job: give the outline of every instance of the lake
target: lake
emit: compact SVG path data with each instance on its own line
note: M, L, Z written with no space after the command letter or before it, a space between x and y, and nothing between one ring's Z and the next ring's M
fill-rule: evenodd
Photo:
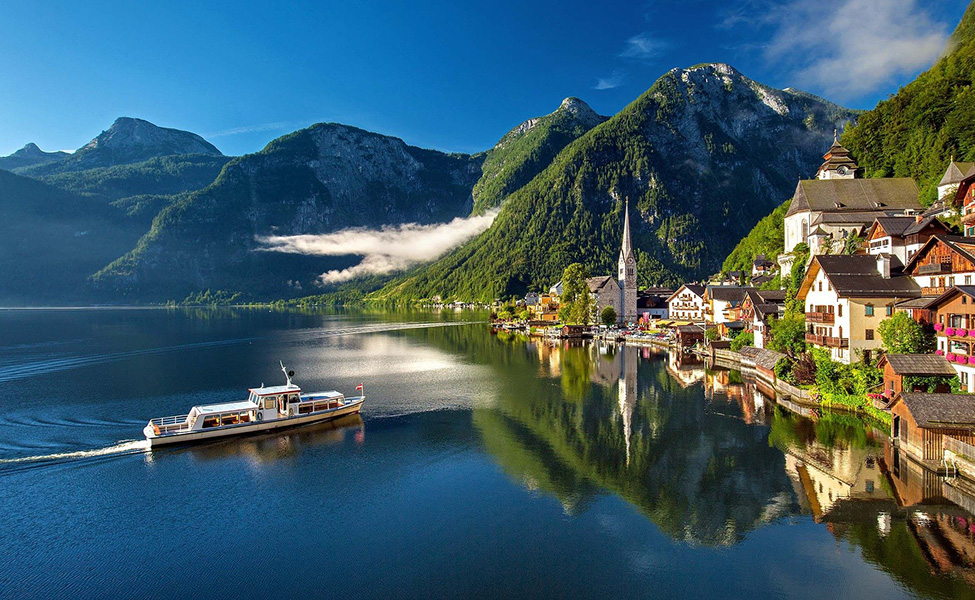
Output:
M847 415L827 413L806 418L780 405L740 374L636 347L534 342L511 334L493 335L480 314L161 309L0 310L0 598L81 598L456 597L975 598L975 521L963 507L974 504L958 487L913 467L890 448L883 432ZM185 413L192 405L243 399L248 387L283 384L278 360L296 371L295 382L307 391L333 388L350 395L363 382L367 399L360 417L273 434L147 452L140 431L150 417Z

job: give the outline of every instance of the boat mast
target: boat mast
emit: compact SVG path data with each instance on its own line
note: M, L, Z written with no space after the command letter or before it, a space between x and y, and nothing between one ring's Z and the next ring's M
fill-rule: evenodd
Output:
M291 376L295 373L293 371L289 372L283 364L283 361L279 361L280 366L286 377L286 385L290 387L292 384Z

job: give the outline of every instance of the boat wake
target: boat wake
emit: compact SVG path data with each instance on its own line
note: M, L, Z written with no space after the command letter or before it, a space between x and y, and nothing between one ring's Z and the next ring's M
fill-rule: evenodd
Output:
M98 354L42 360L4 366L0 367L0 383L41 375L136 357L215 347L243 344L270 338L271 337L249 337L193 343L112 353ZM280 336L273 336L278 340L302 342L345 336L398 331L404 330L455 326L475 324L482 321L459 321L443 323L411 323L366 325L321 331L314 330L293 332Z
M80 460L109 456L147 453L150 449L148 440L128 440L103 448L63 452L4 459L0 459L0 471L8 470L4 467L13 466L22 466Z

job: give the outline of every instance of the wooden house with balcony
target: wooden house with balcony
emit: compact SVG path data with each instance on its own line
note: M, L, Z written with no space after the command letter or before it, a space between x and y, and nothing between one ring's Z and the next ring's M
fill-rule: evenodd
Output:
M923 296L939 296L955 286L964 285L975 285L975 238L968 238L957 236L935 235L930 237L905 266L904 271L913 278L921 289Z
M818 255L812 259L796 297L805 303L806 342L814 347L828 349L833 360L849 364L863 359L869 361L872 355L883 347L877 328L881 321L894 314L894 306L899 302L920 296L920 289L912 279L903 275L899 261L891 254L875 255Z
M943 356L952 366L960 379L962 391L975 392L975 286L956 286L935 299L927 309L933 313L937 348L936 353Z
M770 324L771 320L780 317L784 312L786 290L760 290L754 289L748 291L737 309L737 318L745 324L745 330L753 334L755 347L764 348L768 340Z
M867 232L865 245L867 253L872 254L890 253L898 257L902 264L907 264L910 259L924 244L931 237L935 235L946 235L950 233L948 227L934 216L923 217L919 215L909 216L877 217Z
M915 460L936 469L944 456L945 437L953 438L969 444L975 443L975 397L962 394L928 393L913 393L901 392L889 406L892 418L891 439L903 452Z
M975 168L970 167L965 175L957 185L957 190L954 195L953 200L954 205L959 207L963 232L966 237L975 237L975 184ZM972 163L962 163L963 165ZM941 181L944 183L945 179Z

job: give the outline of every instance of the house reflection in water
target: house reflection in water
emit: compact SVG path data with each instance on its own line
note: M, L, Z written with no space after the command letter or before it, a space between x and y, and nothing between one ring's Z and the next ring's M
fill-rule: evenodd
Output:
M674 380L683 387L688 387L703 380L705 376L705 368L703 360L692 354L677 352L669 352L668 357L667 370Z

